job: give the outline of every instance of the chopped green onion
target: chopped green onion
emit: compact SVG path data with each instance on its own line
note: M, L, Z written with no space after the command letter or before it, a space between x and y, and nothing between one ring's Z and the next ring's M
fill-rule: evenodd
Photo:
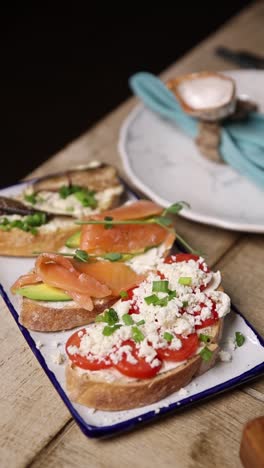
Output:
M209 335L204 334L200 333L199 336L199 340L202 342L206 343L210 342L211 338Z
M104 255L104 259L106 259L113 262L117 261L121 259L122 259L122 254L115 252L111 252L113 253L108 253Z
M128 294L127 291L121 291L120 293L120 297L123 299L128 298Z
M25 194L24 197L25 200L33 205L37 203L37 195L34 193L30 193L32 194Z
M75 192L74 195L77 200L83 205L81 206L95 208L97 207L97 202L94 196L95 192L87 190L88 189L83 189Z
M168 299L169 301L176 297L176 290L169 290L168 293Z
M200 352L201 353L199 353L202 359L207 362L211 360L213 353L208 347L204 347Z
M190 277L181 277L178 279L178 283L185 286L188 286L192 284L192 278Z
M184 308L188 306L189 305L188 301L183 301L182 303L182 307L184 307Z
M133 326L132 329L132 337L135 342L139 342L143 341L145 337L143 333L142 333L140 329L137 328L137 326Z
M109 336L111 335L123 325L120 324L116 324L118 325L110 326L105 326L102 333L103 333L104 336Z
M132 316L128 314L124 314L122 317L122 319L126 326L127 325L133 325L134 323L134 321L132 317L130 317Z
M153 294L153 295L148 296L144 298L144 300L148 305L152 304L156 304L159 300L160 299L156 296L158 295Z
M155 292L168 292L168 287L169 283L166 279L165 281L153 281L152 284L152 291Z
M163 337L167 342L171 342L173 338L173 335L171 333L167 332L165 332L163 336Z
M89 256L87 252L83 250L79 249L78 248L75 252L75 253L73 258L79 261L83 262L87 262L89 258Z
M106 322L109 326L116 324L117 321L118 323L119 318L117 312L112 308L111 308L107 310L102 314L98 315L95 320L97 322Z
M235 341L237 346L240 347L244 344L245 340L245 336L240 332L236 332L235 335Z
M137 322L136 323L137 326L140 326L145 324L145 320L143 319Z

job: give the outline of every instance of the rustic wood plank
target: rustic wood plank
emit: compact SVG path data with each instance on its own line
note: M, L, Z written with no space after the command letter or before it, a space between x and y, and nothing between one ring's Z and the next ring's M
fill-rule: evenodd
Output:
M211 401L182 412L158 422L151 426L147 426L136 432L129 433L112 439L101 441L89 440L82 435L75 424L69 427L44 450L32 465L32 468L50 468L59 466L68 467L82 466L86 463L89 468L116 468L116 466L146 468L162 466L180 468L201 468L214 466L219 467L232 468L240 466L238 455L242 429L247 420L259 415L262 410L262 402L254 401L247 395L240 391L234 391Z
M60 431L70 419L69 415L23 340L5 307L1 313L5 325L0 329L1 354L0 381L1 396L0 401L1 407L0 452L1 466L26 466L40 450L40 457L35 458L35 466L77 466L85 464L91 466L119 466L121 462L125 466L137 465L146 467L150 459L153 466L153 454L162 467L166 462L170 466L177 466L176 457L180 452L180 462L178 466L238 466L238 448L242 426L248 419L260 415L263 404L256 396L263 393L263 389L259 383L251 387L256 393L247 394L242 391L237 391L174 417L169 418L154 425L112 441L100 442L87 440L80 432L75 423L70 423L52 443L48 444L56 432ZM212 55L214 47L220 44L235 48L244 47L254 52L262 53L264 34L263 28L264 4L260 1L230 22L210 38L206 40L162 75L166 77L185 72L204 69L216 70L229 68L226 63ZM130 99L91 130L69 145L39 168L34 174L39 175L67 167L96 158L113 163L122 170L116 147L120 123L135 104L136 99ZM178 230L196 247L208 252L208 261L213 264L230 249L230 253L223 257L222 262L232 259L232 246L240 238L239 234L178 220ZM223 267L226 273L225 282L227 288L234 296L235 303L250 304L250 294L247 299L237 285L237 278L227 274L229 270L223 262ZM240 285L247 286L243 281L243 271L244 265L237 246L236 264L240 266ZM252 318L256 326L262 327L256 312ZM260 307L260 301L263 294L258 289L256 306ZM259 254L259 250L251 252L246 249L250 259ZM235 274L239 270L232 270ZM50 463L46 463L46 456Z
M47 377L29 349L26 342L16 326L14 320L1 299L0 313L1 317L0 362L0 416L1 420L0 439L0 468L18 466L24 466L24 461L40 450L60 429L62 425L66 423L70 416L65 406L58 396L56 391L50 383Z

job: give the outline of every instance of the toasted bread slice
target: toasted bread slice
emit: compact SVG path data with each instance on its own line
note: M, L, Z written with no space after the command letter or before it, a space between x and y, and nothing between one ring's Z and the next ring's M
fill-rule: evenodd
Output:
M36 203L33 206L24 200L24 192L16 198L25 205L25 208L43 211L47 210L50 219L48 223L39 227L35 235L24 231L15 227L8 231L0 230L0 255L21 256L32 256L34 252L47 250L52 251L56 251L60 249L71 235L80 230L80 226L75 224L76 216L70 216L70 213L62 209L58 210L54 209L50 206ZM43 190L51 190L58 191L61 185L70 183L88 185L90 189L100 193L107 189L107 196L103 196L98 206L99 211L115 208L119 204L123 188L122 183L119 181L115 167L104 164L99 164L94 167L88 167L85 172L80 169L69 171L60 176L53 175L42 178L27 187L26 192L31 189L37 192ZM5 217L4 210L0 215ZM11 213L16 214L16 210Z
M100 410L110 411L125 410L140 407L154 403L168 396L189 384L194 377L202 374L214 366L219 349L218 343L222 332L222 320L219 320L217 324L211 328L211 332L212 340L208 347L213 354L210 361L204 361L199 354L194 356L175 368L159 374L153 378L139 380L129 379L123 376L115 380L109 382L104 376L104 371L100 371L100 376L96 377L96 372L82 371L72 364L68 364L66 370L66 386L71 400L77 403Z
M56 303L36 301L23 297L21 311L19 319L20 323L25 327L31 330L43 332L51 332L71 329L79 326L86 325L94 321L95 317L109 307L116 301L116 297L110 297L102 299L94 299L94 308L91 312L81 307L73 301Z
M4 231L0 230L0 255L11 256L20 256L24 257L33 256L35 251L46 251L44 250L56 251L60 249L65 243L69 237L79 230L78 225L77 227L73 220L69 220L65 223L59 217L55 217L52 221L46 225L41 226L36 234L34 235L29 232L23 231L17 228L14 228L9 231ZM51 222L54 227L54 229L49 229Z

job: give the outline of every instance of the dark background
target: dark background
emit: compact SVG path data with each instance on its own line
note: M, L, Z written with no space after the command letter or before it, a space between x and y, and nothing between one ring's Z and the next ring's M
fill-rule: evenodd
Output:
M1 94L0 98L1 136L0 144L1 158L0 185L4 186L15 182L24 176L74 138L86 130L130 95L127 83L129 76L140 69L158 73L195 45L250 2L245 0L213 1L209 7L206 2L186 2L186 6L165 7L153 7L148 14L137 15L129 11L132 5L126 4L127 14L120 14L105 10L103 5L95 11L91 11L90 7L80 11L75 1L75 8L58 11L30 6L11 7L3 9L0 24Z

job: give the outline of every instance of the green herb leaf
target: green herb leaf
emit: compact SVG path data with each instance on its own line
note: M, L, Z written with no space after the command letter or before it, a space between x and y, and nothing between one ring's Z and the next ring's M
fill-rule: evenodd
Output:
M207 362L211 360L213 354L211 350L210 351L208 347L204 347L200 352L201 353L199 353L203 360Z
M111 335L123 325L120 324L116 324L118 325L110 326L105 326L102 333L103 333L104 336L109 336Z
M171 205L167 208L165 209L163 213L164 215L169 214L174 214L174 215L179 213L184 207L184 206L190 208L190 205L187 203L183 201L179 201L181 202L177 202Z
M143 319L137 322L136 323L137 326L140 326L145 324L145 320Z
M176 290L169 290L168 293L168 299L169 301L176 297Z
M107 322L108 325L112 325L116 324L117 321L118 323L119 318L117 313L114 308L109 308L111 309L106 310L104 314L105 322Z
M113 227L113 223L112 225L113 218L109 216L105 216L104 219L105 225L104 223L104 228L107 229L112 229Z
M81 206L95 208L97 207L97 202L94 196L95 194L95 192L89 191L86 189L81 189L83 190L76 191L74 194L75 198L83 205Z
M200 333L199 336L199 341L206 343L210 342L211 338L209 335L204 334Z
M168 287L169 283L166 279L165 281L161 280L163 281L153 281L152 284L152 291L155 292L168 292L169 288Z
M127 291L122 291L120 292L120 296L123 300L124 299L128 298L128 294Z
M245 340L245 336L240 332L236 332L235 335L235 341L237 346L240 347L244 344Z
M167 332L166 331L163 335L163 337L167 342L171 342L173 338L173 335L171 333Z
M157 303L159 301L159 297L158 299L157 295L153 294L153 295L148 296L144 298L144 300L148 305Z
M182 285L189 286L192 284L192 278L190 277L181 277L178 279L178 283Z
M184 308L188 306L189 305L188 301L182 301L182 307Z
M34 193L30 193L32 194L25 194L24 197L25 200L33 205L35 205L37 202L37 195Z
M108 253L103 256L103 258L108 260L112 262L118 261L118 260L122 259L122 254L115 252L111 252L113 253Z
M162 226L166 226L167 227L171 225L172 223L171 219L163 216L159 216L161 217L156 217L152 219L155 220L156 223Z
M132 316L128 314L124 314L122 317L122 319L126 326L127 325L133 325L134 323L134 321L132 317L130 317Z
M72 257L76 260L83 262L88 262L89 256L87 252L83 250L79 249L78 248L75 252L74 257Z
M132 329L132 337L135 342L139 342L143 341L145 337L144 335L139 328L136 327L138 326L133 326Z

